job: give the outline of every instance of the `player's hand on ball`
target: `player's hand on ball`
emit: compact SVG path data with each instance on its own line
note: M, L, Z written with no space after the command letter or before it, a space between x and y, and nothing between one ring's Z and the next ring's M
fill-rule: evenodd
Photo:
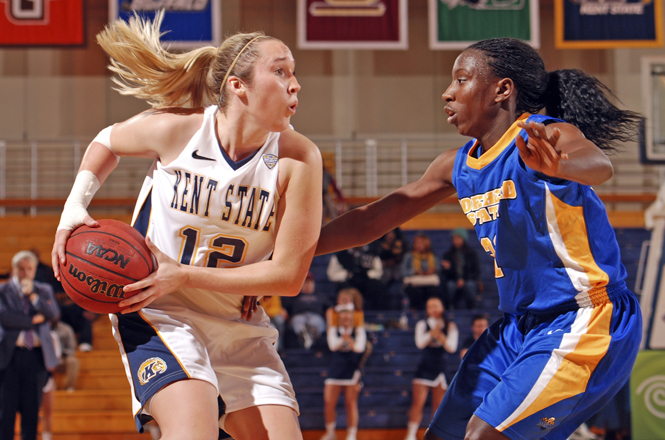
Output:
M63 266L66 261L66 256L65 249L67 241L72 232L73 229L58 229L56 234L51 256L52 256L52 266L54 274L58 281L62 281L60 276L59 265L59 261ZM86 215L84 219L84 225L91 227L99 227L99 223L89 215Z
M556 177L560 171L561 162L568 159L568 155L565 151L557 150L556 146L562 133L558 128L554 128L551 135L548 135L545 125L541 123L519 121L518 126L524 129L528 135L528 143L521 136L517 136L516 143L521 158L528 167L551 177Z
M126 285L123 290L128 294L135 291L143 291L122 301L118 305L121 307L128 307L120 312L124 314L137 311L145 307L154 301L164 296L177 290L187 282L187 276L182 265L159 250L157 246L147 237L145 241L150 250L153 254L157 262L157 269L144 279L132 284Z

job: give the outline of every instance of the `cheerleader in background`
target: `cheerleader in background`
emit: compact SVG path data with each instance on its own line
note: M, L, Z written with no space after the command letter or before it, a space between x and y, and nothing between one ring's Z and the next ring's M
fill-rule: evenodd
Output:
M335 440L336 414L336 405L343 388L345 393L345 407L347 415L347 435L346 440L356 440L358 421L358 396L362 387L360 367L366 347L367 340L364 326L354 326L354 316L353 303L344 305L335 307L337 314L338 322L337 326L329 326L327 333L328 346L333 353L331 367L324 388L324 409L326 432L320 440Z
M432 416L441 402L448 386L445 375L446 365L445 352L453 353L457 350L458 340L458 329L454 322L446 321L443 315L445 310L443 304L439 298L433 297L426 302L426 319L418 321L415 328L415 342L417 347L423 351L413 382L413 398L405 440L416 440L416 434L422 419L424 406L430 389L432 390Z

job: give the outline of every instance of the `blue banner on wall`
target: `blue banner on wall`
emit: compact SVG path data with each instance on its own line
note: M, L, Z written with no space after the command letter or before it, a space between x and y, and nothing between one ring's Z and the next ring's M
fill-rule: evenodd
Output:
M161 29L165 34L160 38L163 42L174 48L188 48L199 47L208 45L217 46L221 43L221 0L193 0L176 2L161 0L109 0L109 21L120 19L127 21L135 13L147 18L153 19L157 11L164 9L165 13Z
M662 0L611 0L607 1L589 0L555 0L555 6L556 48L592 49L605 48L618 48L659 47L663 45Z

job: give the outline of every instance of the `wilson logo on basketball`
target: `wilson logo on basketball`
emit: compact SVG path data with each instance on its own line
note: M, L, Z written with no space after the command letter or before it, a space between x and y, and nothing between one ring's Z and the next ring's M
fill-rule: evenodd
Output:
M137 373L140 384L143 385L147 384L152 378L166 371L167 367L166 363L162 359L157 357L153 357L143 362L139 368Z
M125 293L123 290L124 285L110 284L84 272L72 264L70 262L69 267L69 274L72 274L73 279L86 284L92 293L104 295L104 296L114 298L124 298Z
M119 265L123 270L132 259L125 255L121 254L114 250L109 248L104 248L103 246L89 242L86 249L86 254L95 256L111 262L116 265Z

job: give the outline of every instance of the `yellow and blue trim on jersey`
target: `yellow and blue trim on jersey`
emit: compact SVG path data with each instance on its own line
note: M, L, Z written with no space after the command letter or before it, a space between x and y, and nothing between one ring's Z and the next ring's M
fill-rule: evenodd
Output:
M518 315L530 311L538 312L576 308L603 302L602 288L623 281L627 275L620 259L619 248L602 202L590 187L575 182L549 177L528 168L520 158L515 141L518 135L528 140L526 132L517 125L517 121L564 122L547 116L523 114L507 131L498 142L482 155L476 157L479 146L476 140L471 141L458 151L453 172L453 181L463 211L474 227L482 246L495 259L501 311Z

